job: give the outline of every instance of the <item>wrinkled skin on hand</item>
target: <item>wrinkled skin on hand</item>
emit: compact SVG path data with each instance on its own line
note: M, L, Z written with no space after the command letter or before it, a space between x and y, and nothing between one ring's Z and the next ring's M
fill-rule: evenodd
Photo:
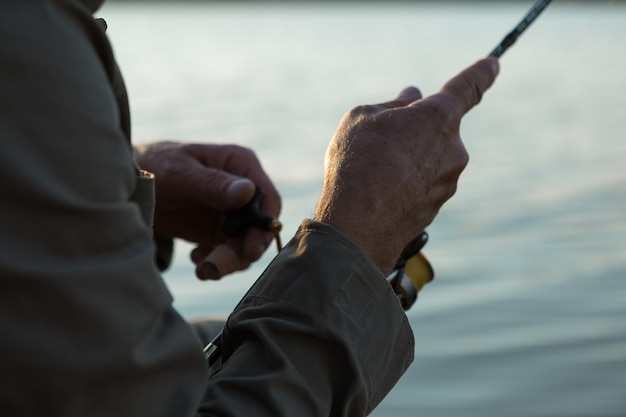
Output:
M468 162L468 155L460 136L460 125L463 116L481 100L483 94L495 80L499 68L496 59L484 59L471 66L452 79L436 94L423 98L418 89L412 87L403 90L395 100L381 104L356 107L345 115L327 151L324 186L317 209L315 219L332 225L350 237L360 245L385 274L389 273L405 245L431 223L444 203L455 193L459 176Z
M163 236L181 238L199 245L192 253L192 260L197 264L201 263L217 245L226 245L236 259L233 270L242 270L259 258L271 242L273 236L269 233L253 228L239 238L227 238L220 232L220 225L225 211L242 207L253 197L255 184L261 186L266 194L261 209L268 214L278 217L281 206L279 194L261 166L255 154L249 149L233 145L195 144L184 144L169 142L161 142L136 147L135 156L139 166L155 175L156 201L154 227L155 232Z

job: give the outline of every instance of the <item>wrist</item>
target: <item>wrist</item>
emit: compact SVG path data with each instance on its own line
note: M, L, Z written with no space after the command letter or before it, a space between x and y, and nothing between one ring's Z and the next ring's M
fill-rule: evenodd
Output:
M385 276L390 273L403 247L402 243L396 243L397 237L390 228L381 227L382 222L372 219L368 220L368 216L362 216L357 213L351 212L347 215L342 215L328 207L320 204L318 207L314 220L318 222L332 226L351 240L366 254Z

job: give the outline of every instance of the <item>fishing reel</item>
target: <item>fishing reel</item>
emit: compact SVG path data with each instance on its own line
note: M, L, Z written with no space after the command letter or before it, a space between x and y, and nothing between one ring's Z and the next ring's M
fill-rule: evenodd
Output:
M434 271L430 263L421 251L428 241L428 236L427 232L422 232L406 246L396 263L392 272L386 279L389 283L398 297L404 310L409 310L417 300L417 296L422 287L434 279ZM263 190L257 184L252 200L242 208L228 212L223 221L221 228L225 235L233 237L252 227L256 227L272 232L276 239L279 252L282 248L279 232L281 228L280 222L268 215L262 212L260 207L264 196Z
M416 301L420 290L428 283L434 279L434 271L430 263L421 251L428 241L428 234L424 231L414 239L407 245L396 263L392 272L386 279L392 287L399 299L403 309L406 311L410 309Z
M255 227L272 233L276 241L278 251L282 250L282 244L279 233L282 228L282 224L276 219L261 211L261 206L264 196L264 191L260 186L256 185L254 194L251 200L243 207L227 212L222 221L221 230L227 237L234 237L240 235L246 230Z

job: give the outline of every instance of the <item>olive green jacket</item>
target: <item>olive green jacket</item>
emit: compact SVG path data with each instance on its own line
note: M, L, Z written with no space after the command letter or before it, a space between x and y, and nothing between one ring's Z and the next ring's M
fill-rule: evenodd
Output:
M210 377L197 337L172 306L172 299L155 265L151 228L153 204L153 179L140 173L134 165L129 140L128 105L104 27L91 17L99 2L60 0L3 0L0 9L0 416L155 416L361 416L370 412L391 389L413 358L413 337L405 315L379 270L353 242L327 225L305 221L289 245L279 254L229 318L223 337L224 365Z

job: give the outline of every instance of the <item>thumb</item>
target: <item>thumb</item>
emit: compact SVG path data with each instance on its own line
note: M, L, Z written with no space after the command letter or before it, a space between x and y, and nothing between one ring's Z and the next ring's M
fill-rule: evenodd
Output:
M226 187L224 192L222 202L231 207L223 207L227 209L234 208L238 208L245 205L247 203L253 198L255 190L255 184L247 178L230 176L235 178L230 179L225 182Z
M255 185L253 181L247 178L234 175L222 170L207 168L203 167L203 169L197 169L193 171L193 178L189 175L187 183L188 191L193 198L210 207L220 210L230 210L242 207L253 198L255 190Z
M493 58L487 58L476 62L475 64L467 68L451 79L442 87L439 94L444 96L457 117L461 117L477 104L481 101L483 93L493 84L499 72L499 62Z

